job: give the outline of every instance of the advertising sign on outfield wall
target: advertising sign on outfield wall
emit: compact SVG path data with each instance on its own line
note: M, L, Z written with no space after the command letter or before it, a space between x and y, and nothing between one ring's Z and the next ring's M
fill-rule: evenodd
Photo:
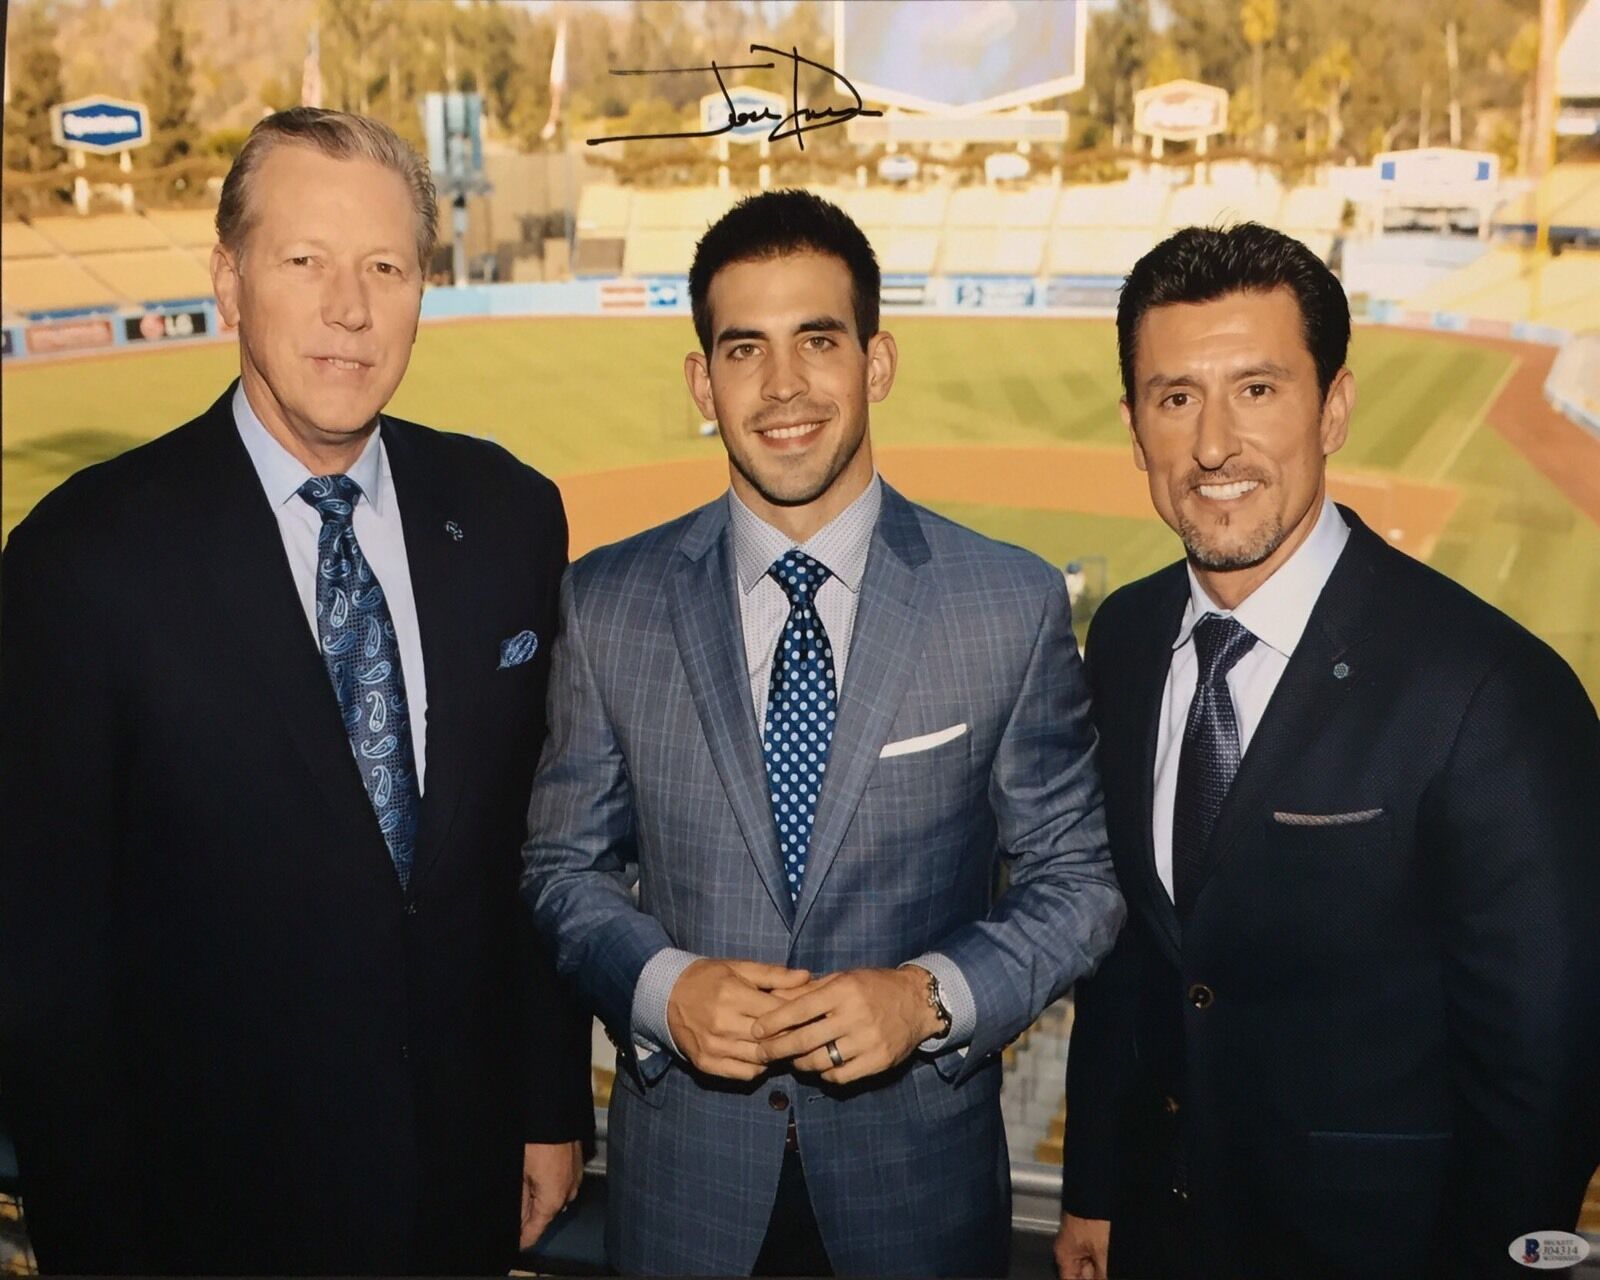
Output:
M929 282L926 277L910 276L889 276L882 279L880 290L880 301L882 305L896 307L922 307L929 303Z
M1034 307L1036 286L1032 279L998 277L994 278L967 278L954 280L954 301L957 308L983 310L1010 310Z
M124 316L123 321L125 339L129 342L154 342L203 336L208 332L206 311L201 307L178 310L150 311L141 316Z
M30 354L46 354L58 352L93 349L114 346L115 338L111 319L103 316L28 325L24 333L25 346Z
M1047 282L1044 306L1051 308L1075 308L1114 309L1117 305L1122 282L1120 277L1056 277Z
M0 332L0 357L9 358L16 354L17 348L17 340L11 328L2 328Z

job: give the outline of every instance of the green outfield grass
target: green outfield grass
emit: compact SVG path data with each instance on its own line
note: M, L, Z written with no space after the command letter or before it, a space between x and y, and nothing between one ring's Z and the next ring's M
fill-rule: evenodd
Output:
M1340 465L1458 486L1464 497L1433 554L1436 566L1516 617L1563 653L1600 697L1600 640L1594 615L1600 596L1600 530L1482 420L1513 357L1434 336L1370 328L1357 333L1351 360L1360 392L1354 427ZM425 327L393 412L441 427L489 436L553 477L719 453L719 444L696 436L698 417L683 387L680 363L693 338L687 320L597 318L446 323ZM874 436L881 444L1122 444L1113 328L1108 321L963 320L890 316L900 343L901 371L891 399L874 410ZM6 534L39 497L75 469L139 442L203 410L232 376L237 358L230 346L207 346L91 361L7 367L3 376L3 523ZM1112 588L1177 558L1177 542L1158 521L1011 508L998 493L992 505L938 504L947 514L1060 562L1076 557L1102 556Z

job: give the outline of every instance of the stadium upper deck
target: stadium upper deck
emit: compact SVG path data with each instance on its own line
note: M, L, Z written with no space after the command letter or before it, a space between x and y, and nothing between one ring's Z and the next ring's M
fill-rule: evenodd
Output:
M1345 198L1330 186L1281 187L1274 182L1206 182L1170 187L1147 177L1096 185L900 189L882 186L817 188L850 212L874 242L886 277L968 276L1089 278L1114 284L1144 252L1177 227L1252 218L1284 229L1329 259L1344 222ZM0 233L0 302L8 315L189 300L210 295L207 255L214 238L212 210L196 209L7 221ZM577 209L575 274L588 277L680 277L686 274L699 234L743 193L709 186L661 190L596 183L582 189ZM1593 298L1600 295L1600 259L1581 251L1537 258L1498 247L1482 253L1467 244L1456 268L1417 270L1415 282L1399 290L1409 305L1500 320L1531 320L1573 330L1593 326ZM1600 241L1600 165L1557 166L1539 192L1508 203L1495 222L1514 238L1538 209L1554 227L1588 229Z

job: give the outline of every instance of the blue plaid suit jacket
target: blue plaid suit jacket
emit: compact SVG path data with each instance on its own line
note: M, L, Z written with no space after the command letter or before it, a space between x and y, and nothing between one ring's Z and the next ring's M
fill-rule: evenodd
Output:
M888 488L868 559L832 749L798 904L786 892L746 674L725 499L580 560L566 579L550 691L550 735L533 790L523 890L565 973L577 983L621 1047L610 1115L608 1255L622 1273L748 1273L765 1235L783 1155L787 1109L768 1100L775 1088L792 1099L811 1199L831 1259L841 1274L999 1274L1009 1245L1009 1173L999 1109L1000 1050L1109 949L1124 915L1107 850L1086 694L1061 574L1031 554L994 542L913 505ZM936 948L959 965L976 1001L977 1025L967 1054L916 1055L895 1072L845 1088L783 1074L747 1084L702 1077L680 1059L649 1079L632 1056L630 1022L636 981L647 960L667 945L710 956L747 958L825 972L897 964ZM931 750L879 759L883 745L965 723L970 731Z

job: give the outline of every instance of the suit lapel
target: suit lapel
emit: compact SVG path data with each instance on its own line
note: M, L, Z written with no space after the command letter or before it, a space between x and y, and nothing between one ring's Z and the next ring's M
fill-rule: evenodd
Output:
M1376 566L1371 551L1376 538L1348 509L1339 508L1350 527L1350 537L1313 610L1305 631L1273 694L1247 750L1213 830L1205 877L1197 890L1196 911L1207 882L1252 825L1259 823L1280 780L1296 771L1305 755L1360 680L1349 678L1350 663L1339 676L1335 670L1368 633L1367 606L1372 596L1372 581Z
M461 608L463 547L446 532L446 522L462 513L452 509L436 468L429 468L418 427L384 418L383 437L401 515L408 566L418 621L426 681L426 766L412 886L420 884L443 851L459 804L470 743L465 735L466 706L472 661L489 662L489 655L469 653L467 627L471 614Z
M736 602L726 500L720 500L701 510L681 539L669 586L669 608L675 639L711 755L755 867L774 904L787 923L793 924L794 908L784 878L765 771L751 703L741 620Z
M1139 815L1137 852L1139 873L1144 883L1144 897L1158 935L1176 962L1179 954L1181 932L1174 904L1157 871L1153 832L1154 779L1162 705L1172 658L1172 645L1181 624L1187 595L1187 577L1180 564L1171 582L1162 593L1150 625L1140 628L1135 641L1143 647L1130 666L1135 682L1131 692L1133 723L1140 728L1137 806L1133 811ZM1109 708L1112 715L1119 714L1115 708Z
M864 574L844 682L838 701L838 717L807 855L805 877L796 910L795 932L801 927L838 852L925 647L928 622L935 597L934 575L920 570L932 556L909 502L885 485L881 511Z
M254 651L253 677L266 685L267 698L352 848L364 847L398 892L398 883L351 750L329 677L306 617L287 559L275 515L232 419L232 387L197 424L195 476L209 477L203 501L170 504L190 526L185 541L198 571L207 576L216 610L233 619L237 637Z

